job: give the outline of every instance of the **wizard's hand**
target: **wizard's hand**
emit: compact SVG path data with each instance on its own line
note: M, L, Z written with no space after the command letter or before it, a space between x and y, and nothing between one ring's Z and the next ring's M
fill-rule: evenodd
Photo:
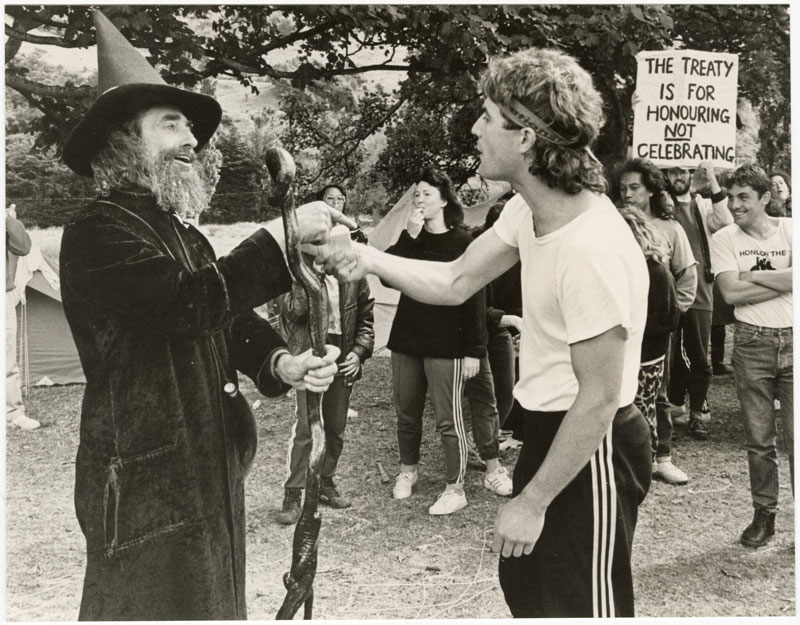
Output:
M296 211L300 243L309 243L318 245L326 243L329 239L329 235L332 225L336 223L341 223L352 229L357 228L357 223L337 209L320 200L297 206Z
M311 349L296 356L288 355L281 357L278 361L276 368L277 373L281 380L297 389L320 393L325 392L333 380L338 369L336 361L340 353L340 348L330 345L326 345L326 355L322 358L313 355Z

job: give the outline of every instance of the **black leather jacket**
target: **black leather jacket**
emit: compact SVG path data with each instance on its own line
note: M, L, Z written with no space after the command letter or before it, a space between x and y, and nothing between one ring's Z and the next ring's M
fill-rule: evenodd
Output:
M372 355L374 344L374 300L371 296L366 277L356 282L339 283L339 310L342 328L342 347L339 363L351 351L358 355L362 364ZM311 339L308 321L309 311L307 298L301 285L295 281L291 290L277 299L280 331L292 354L299 354L311 347ZM328 310L328 298L327 289L323 289L323 309ZM349 381L354 381L361 378L361 368L358 373Z

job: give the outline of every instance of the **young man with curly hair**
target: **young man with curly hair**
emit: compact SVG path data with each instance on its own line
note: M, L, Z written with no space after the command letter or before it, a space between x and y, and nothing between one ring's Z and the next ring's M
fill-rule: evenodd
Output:
M342 278L355 279L371 271L412 298L430 303L456 305L521 260L523 293L520 375L514 396L524 409L524 443L513 477L513 497L497 514L493 550L500 552L500 582L512 614L517 617L632 616L634 612L630 557L638 506L649 488L651 473L649 426L634 404L648 294L648 272L643 254L622 217L606 195L602 168L589 149L604 122L601 98L588 74L570 56L553 50L531 49L492 61L480 84L485 98L482 115L473 125L481 160L479 173L489 179L509 181L518 194L509 201L497 222L453 262L435 263L390 257L367 247L329 256L328 263Z
M744 546L756 548L765 545L774 534L779 491L777 442L778 416L783 427L783 441L789 455L790 475L794 475L793 437L792 218L770 216L767 212L771 199L769 178L759 166L745 165L735 170L726 180L727 196L734 223L718 231L712 239L711 251L720 291L726 301L734 306L735 323L732 361L745 436L754 516L739 538ZM777 415L774 406L776 396L781 404Z

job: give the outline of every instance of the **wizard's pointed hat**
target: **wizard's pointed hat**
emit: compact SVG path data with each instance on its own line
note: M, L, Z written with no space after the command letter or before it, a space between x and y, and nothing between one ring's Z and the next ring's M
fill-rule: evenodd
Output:
M89 177L93 175L91 161L106 139L110 128L121 125L144 109L157 105L170 105L178 107L193 124L193 132L198 143L196 150L202 148L214 133L221 119L221 107L215 98L167 85L158 73L137 50L133 47L100 11L94 10L93 17L95 26L98 54L98 96L81 121L72 131L64 147L63 156L65 163L78 174Z

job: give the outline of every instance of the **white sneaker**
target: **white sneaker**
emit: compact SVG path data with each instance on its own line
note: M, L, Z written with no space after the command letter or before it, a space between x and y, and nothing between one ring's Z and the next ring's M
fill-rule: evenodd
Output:
M418 481L418 471L411 473L401 471L396 477L395 484L393 488L393 499L404 499L410 497L413 485Z
M522 446L522 442L512 437L510 437L505 440L499 443L498 447L499 451L504 451L508 449L514 449L518 448Z
M347 414L347 418L349 419L358 417L358 412L352 408L348 408Z
M11 420L10 423L16 426L21 429L26 430L33 430L38 429L41 425L39 421L28 417L23 415L20 415Z
M689 413L686 409L685 405L675 405L668 401L668 412L674 427L684 427L688 426L689 420Z
M429 515L446 515L451 514L463 508L468 504L463 490L446 489L438 498L434 504L429 509Z
M657 459L653 466L653 477L661 480L667 483L677 485L685 485L689 480L687 474L678 468L671 462L671 458L667 457L665 458Z
M506 468L502 466L492 473L486 473L483 482L484 487L497 495L506 497L512 495L513 485Z

